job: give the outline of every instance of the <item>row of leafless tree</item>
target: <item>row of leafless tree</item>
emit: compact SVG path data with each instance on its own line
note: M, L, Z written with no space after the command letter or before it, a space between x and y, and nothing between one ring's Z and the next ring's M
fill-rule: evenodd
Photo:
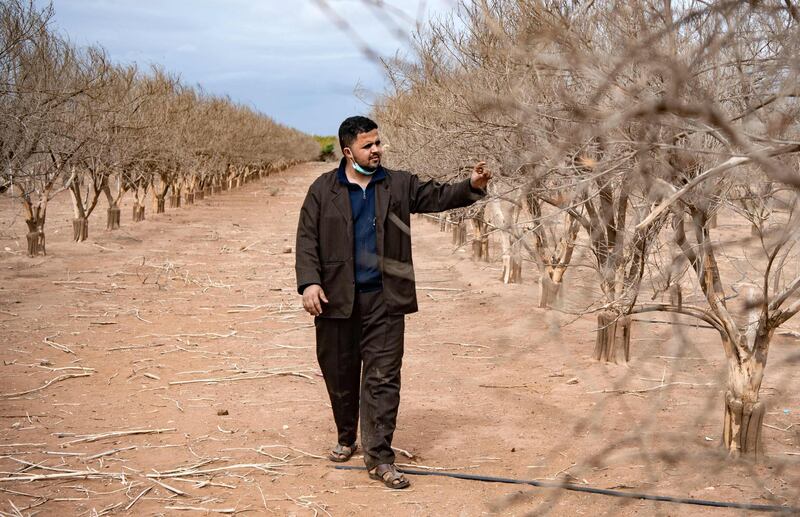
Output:
M631 314L660 311L695 317L718 331L729 369L725 399L724 446L733 453L756 453L765 408L759 393L774 331L800 310L800 272L794 251L797 240L800 137L797 96L800 67L800 14L792 2L604 0L577 2L518 0L462 1L454 17L433 22L414 36L414 59L385 62L392 89L375 109L394 163L443 180L463 174L476 159L487 158L497 174L490 201L450 216L463 242L464 224L472 225L475 258L486 258L486 234L497 233L502 247L504 281L519 280L524 256L538 265L541 306L597 314L597 359L626 361L630 352ZM560 292L563 280L573 274L575 256L585 257L595 280L579 279L589 296L583 307L569 307ZM745 218L753 230L746 235L734 234L729 223Z
M120 225L120 199L128 192L134 196L133 221L143 220L147 193L152 195L155 212L164 212L167 199L174 208L194 200L319 154L319 146L309 136L282 125L251 109L182 84L178 78L161 69L140 70L134 65L113 64L101 47L78 48L49 28L53 7L41 8L30 0L8 0L0 4L0 190L9 192L22 203L28 228L28 251L30 255L45 254L45 225L48 202L60 192L69 191L74 207L73 231L76 242L87 239L89 218L104 196L107 201L107 228L114 229Z

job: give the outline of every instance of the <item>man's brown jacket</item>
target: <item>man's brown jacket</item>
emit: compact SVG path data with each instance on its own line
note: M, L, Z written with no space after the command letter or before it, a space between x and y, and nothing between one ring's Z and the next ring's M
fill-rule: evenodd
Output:
M311 185L301 209L296 238L296 275L298 291L311 284L320 284L329 302L323 305L321 317L332 318L349 318L352 312L355 294L354 243L352 214L347 186L337 180L337 168L321 175ZM386 178L374 184L378 264L381 271L384 297L391 314L408 314L418 310L412 258L410 227L410 214L436 212L467 206L486 195L484 191L472 190L469 179L450 184L443 184L433 181L421 182L417 176L407 172L386 169Z

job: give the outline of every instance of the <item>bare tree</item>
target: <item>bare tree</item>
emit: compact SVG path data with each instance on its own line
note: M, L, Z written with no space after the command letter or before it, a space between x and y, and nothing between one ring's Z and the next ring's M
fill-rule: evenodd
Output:
M66 42L48 32L46 25L50 10L40 11L20 3L11 3L3 8L3 29L9 32L3 37L8 43L2 54L5 91L2 96L4 105L3 158L4 182L23 205L28 232L28 255L44 254L46 250L44 229L48 202L60 192L68 188L74 178L74 171L70 169L71 162L84 143L80 138L72 138L68 131L75 122L75 100L88 86L78 71L78 56ZM32 27L24 30L26 37L14 36L14 27Z
M776 328L799 310L796 294L800 280L776 281L796 240L793 190L800 185L795 156L800 150L797 105L800 39L796 9L778 0L755 4L737 1L710 3L591 2L586 4L538 3L519 0L460 2L457 21L435 21L415 35L413 62L396 59L385 62L392 89L376 108L395 159L438 178L453 177L464 159L485 155L498 173L492 208L507 243L520 243L538 263L564 271L576 247L590 251L597 281L592 297L577 313L597 313L598 332L594 355L601 360L628 360L633 314L654 310L693 315L719 330L729 367L724 442L731 452L755 452L763 407L757 399L770 339ZM742 242L722 243L713 239L712 220L721 207L751 222L765 261L746 275L755 286L745 307L728 307L725 289L738 288L735 279L725 283L718 262L719 250L741 250ZM706 306L688 303L680 297L687 270L694 272ZM652 304L639 299L643 287L655 288L655 298L669 293L670 301ZM546 306L556 269L544 269L541 297ZM559 232L544 239L545 221L564 216ZM517 216L522 205L529 207L530 220ZM776 210L777 191L786 212Z

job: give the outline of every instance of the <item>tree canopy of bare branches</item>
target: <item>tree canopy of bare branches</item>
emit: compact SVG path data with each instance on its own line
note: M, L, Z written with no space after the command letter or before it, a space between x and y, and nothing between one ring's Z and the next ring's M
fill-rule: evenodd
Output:
M28 254L45 254L45 224L48 202L59 193L68 190L74 205L73 231L76 242L87 238L89 218L104 193L108 203L108 229L119 227L119 201L126 192L134 193L134 220L144 219L144 196L151 191L156 212L164 211L166 195L171 192L171 204L178 207L182 191L188 202L213 190L234 187L251 178L318 155L319 147L310 136L282 125L264 115L224 97L216 97L182 83L179 78L157 67L142 71L134 65L114 65L101 47L78 48L49 28L53 7L41 8L27 0L11 0L0 5L0 190L8 191L22 203L28 228Z
M631 315L656 310L699 318L719 332L728 367L723 443L732 454L757 453L764 406L758 397L773 331L799 311L800 272L791 267L797 236L798 155L800 151L798 88L800 21L792 3L779 1L665 2L628 1L538 2L523 0L462 0L454 16L430 23L415 34L412 60L398 58L384 62L392 87L375 109L394 161L437 178L457 177L472 160L486 158L497 173L492 200L497 214L493 226L538 264L544 306L550 305L576 250L587 255L596 281L578 312L598 314L597 359L625 361L630 353ZM753 225L753 235L743 240L721 240L714 225L722 217L744 218ZM719 258L753 245L759 253L747 255L749 263L732 274ZM681 289L699 291L700 301L682 302Z

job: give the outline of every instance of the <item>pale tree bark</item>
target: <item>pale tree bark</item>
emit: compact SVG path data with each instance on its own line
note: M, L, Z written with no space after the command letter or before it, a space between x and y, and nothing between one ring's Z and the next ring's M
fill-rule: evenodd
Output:
M150 188L152 192L154 213L159 214L164 213L166 208L166 196L170 188L174 174L170 171L161 170L158 173L151 176L151 183Z
M74 173L74 178L69 187L70 196L72 201L74 214L73 222L73 241L78 242L85 241L88 237L89 223L88 225L89 218L98 204L100 196L107 187L107 177L100 171L94 169L87 173L81 174ZM89 180L84 182L84 179Z
M463 214L455 215L452 226L452 243L454 247L459 248L463 246L467 243L467 224Z
M558 237L554 233L548 234L544 225L538 223L534 233L534 245L537 261L540 265L540 274L539 285L540 289L539 308L552 308L560 294L566 272L570 265L577 240L579 225L578 221L568 213L564 213L562 217L564 221L561 227L565 231ZM551 242L558 238L554 247Z
M494 226L500 229L499 236L501 249L502 271L501 280L505 283L520 283L522 279L522 262L521 249L522 245L521 238L516 237L517 232L512 229L517 225L520 212L520 203L496 199L487 203L487 208L490 212Z
M710 237L706 214L693 206L689 206L696 243L689 243L684 230L685 220L681 217L674 218L675 238L695 272L709 307L704 319L718 329L726 359L728 374L726 389L724 395L724 414L722 444L731 455L757 456L760 451L761 433L765 407L759 396L770 345L775 330L800 310L800 302L795 302L785 308L781 307L800 289L800 276L794 279L783 291L777 292L769 302L766 290L773 262L783 246L788 242L789 232L783 240L778 242L769 253L768 265L764 273L763 288L752 285L745 287L746 322L741 326L737 325L726 303L718 266ZM790 225L796 221L796 217L790 217Z
M628 315L620 316L613 312L609 311L600 311L597 316L597 330L596 341L593 356L597 361L610 362L625 364L630 360L630 350L631 332L633 319Z
M29 231L26 236L28 256L33 257L40 255L46 255L45 236L44 229L46 218L47 205L49 196L45 193L40 203L33 203L28 195L21 198L26 215L25 222ZM12 195L14 189L12 183Z
M120 203L122 198L129 188L128 182L124 178L124 173L120 172L111 178L106 178L102 189L108 203L107 214L107 230L115 230L120 228L121 224L121 214ZM114 183L114 188L113 193L111 187L110 183Z
M490 259L488 227L484 219L485 213L485 206L481 206L478 213L470 219L473 234L472 243L472 256L475 261L488 262Z
M133 190L134 199L132 207L132 220L135 222L140 222L145 220L145 201L150 184L146 179L142 179L137 182L132 190Z

